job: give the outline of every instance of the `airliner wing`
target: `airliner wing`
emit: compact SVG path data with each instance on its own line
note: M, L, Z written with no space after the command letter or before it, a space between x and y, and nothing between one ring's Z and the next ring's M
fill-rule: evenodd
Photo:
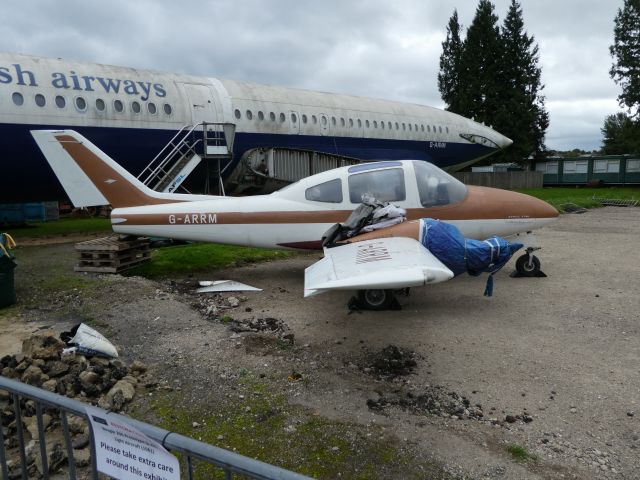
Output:
M305 298L331 290L386 289L392 289L423 285L445 281L453 278L454 274L419 242L413 239L404 237L388 237L342 245L324 250L325 257L305 270Z

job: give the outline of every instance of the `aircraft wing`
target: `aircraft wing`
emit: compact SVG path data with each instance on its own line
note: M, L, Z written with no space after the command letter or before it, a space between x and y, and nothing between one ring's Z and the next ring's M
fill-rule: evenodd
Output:
M386 289L392 289L423 285L445 281L453 278L454 274L418 241L407 237L390 237L341 245L323 250L326 257L305 269L305 298L331 290Z

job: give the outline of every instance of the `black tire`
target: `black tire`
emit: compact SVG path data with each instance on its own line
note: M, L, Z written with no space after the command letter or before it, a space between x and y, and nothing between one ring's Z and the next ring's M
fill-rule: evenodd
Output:
M388 309L393 301L394 296L392 290L374 289L369 289L367 290L362 290L358 291L358 298L363 308L378 311Z
M529 258L530 254L524 254L517 259L516 264L516 270L519 275L527 277L534 277L539 275L540 271L540 261L535 255L531 255L531 264L529 264Z

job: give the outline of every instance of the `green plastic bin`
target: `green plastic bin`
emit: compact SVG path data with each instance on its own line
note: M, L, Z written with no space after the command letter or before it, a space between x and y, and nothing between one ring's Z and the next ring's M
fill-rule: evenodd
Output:
M4 248L0 248L0 308L6 307L16 303L16 298L14 276L14 270L16 266L15 257L10 253L9 249L11 246L6 234L0 234L0 244Z

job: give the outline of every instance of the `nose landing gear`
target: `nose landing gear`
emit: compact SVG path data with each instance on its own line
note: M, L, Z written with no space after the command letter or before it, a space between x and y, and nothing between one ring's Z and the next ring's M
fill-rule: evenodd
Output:
M525 254L519 257L516 262L516 271L511 274L512 277L546 277L546 274L543 273L540 268L540 261L532 252L541 248L539 247L528 247Z

